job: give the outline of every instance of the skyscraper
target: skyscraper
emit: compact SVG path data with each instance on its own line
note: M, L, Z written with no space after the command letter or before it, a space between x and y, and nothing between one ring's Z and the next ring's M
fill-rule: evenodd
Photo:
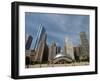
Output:
M35 60L35 61L39 62L46 61L45 58L46 56L47 58L48 53L45 53L46 50L44 49L46 49L46 45L45 41L41 40L43 41L40 41L39 45L36 51ZM44 55L45 54L45 57Z
M75 60L78 61L79 61L80 52L80 48L81 47L77 46L75 47L74 48L74 52Z
M35 61L39 62L46 61L48 56L48 50L47 52L48 48L48 45L47 47L46 40L47 36L45 30L46 29L42 26L40 26L38 32L36 39L36 43L34 49L36 51L35 60L33 61L37 62Z
M59 46L57 46L56 53L57 54L61 52L61 47Z
M73 60L75 60L74 55L73 45L71 39L67 37L65 39L64 52L64 54L68 54L66 55L68 56Z
M81 45L88 46L89 44L87 37L85 32L80 32L80 39Z
M32 42L33 37L29 35L30 36L26 36L25 34L25 41L26 45L25 43L25 49L28 50L29 50Z
M45 29L42 24L39 26L39 27L36 37L34 48L34 50L36 50L41 40L47 39L42 36L44 36L46 31L45 30Z
M44 46L45 44L43 53L42 58L42 62L47 62L48 60L48 51L49 53L48 44L47 46L46 42L44 42Z
M57 53L57 47L55 42L52 42L50 47L49 50L48 61L51 62L52 62Z
M85 32L80 32L80 42L81 42L80 46L80 50L81 54L80 55L80 59L89 59L89 41L88 40Z

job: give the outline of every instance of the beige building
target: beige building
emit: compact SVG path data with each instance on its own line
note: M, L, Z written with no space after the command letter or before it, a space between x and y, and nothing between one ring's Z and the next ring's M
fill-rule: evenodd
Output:
M36 52L35 51L31 51L30 58L32 62L35 60L35 56Z
M85 59L89 60L89 41L88 40L85 32L80 32L80 43L81 41L80 48L80 52L81 52L80 56L80 60L87 60Z
M73 60L75 60L74 53L73 45L71 39L67 37L65 39L64 47L64 51L63 49L64 53L65 54L71 58Z
M52 62L57 53L57 47L55 42L52 42L50 48L49 46L49 50L48 61L51 62Z
M45 41L40 41L38 48L37 48L35 57L34 61L42 62L42 59L45 46Z

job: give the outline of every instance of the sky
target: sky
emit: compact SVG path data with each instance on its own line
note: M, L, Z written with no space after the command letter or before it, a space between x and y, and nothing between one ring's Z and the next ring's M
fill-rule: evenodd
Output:
M41 25L39 24L42 24L46 30L47 37L47 41L46 41L48 46L50 46L50 44L54 41L56 42L57 46L63 47L64 45L64 40L66 37L70 38L70 41L71 39L73 45L76 46L80 44L80 38L79 33L82 32L86 32L88 38L89 40L89 16L87 15L82 15L66 14L62 14L46 13L39 13L29 12L25 12L25 33L26 35L30 35L34 38L33 39L31 46L31 49L33 49L35 40L39 26Z

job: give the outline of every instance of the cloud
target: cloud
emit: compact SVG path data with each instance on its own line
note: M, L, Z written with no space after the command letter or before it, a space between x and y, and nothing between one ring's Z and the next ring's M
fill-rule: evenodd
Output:
M42 24L43 24L46 30L47 36L48 34L48 38L47 41L49 45L53 40L57 42L58 42L60 46L62 46L64 42L64 38L68 36L73 40L71 41L75 44L73 45L76 45L80 43L79 38L79 34L81 31L85 31L89 36L89 16L79 15L70 15L54 14L38 13L32 13L26 12L25 15L25 19L26 17L25 21L26 25L25 23L26 32L25 30L26 33L31 35L34 36L33 38L35 41L35 36L36 36L38 28L39 25ZM34 45L34 41L32 45L32 46Z

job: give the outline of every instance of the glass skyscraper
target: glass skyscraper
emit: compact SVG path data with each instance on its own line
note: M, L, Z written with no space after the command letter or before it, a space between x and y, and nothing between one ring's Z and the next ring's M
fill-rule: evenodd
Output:
M39 27L36 38L34 48L34 50L36 50L41 40L45 40L46 38L45 28L44 28L42 24L39 26Z
M36 52L35 58L34 61L36 62L37 61L38 62L47 61L48 55L48 47L46 43L46 40L47 36L45 28L44 29L43 25L40 25L38 30L35 42L34 49Z
M33 37L29 35L30 36L25 35L25 49L28 50L29 50L33 39Z

